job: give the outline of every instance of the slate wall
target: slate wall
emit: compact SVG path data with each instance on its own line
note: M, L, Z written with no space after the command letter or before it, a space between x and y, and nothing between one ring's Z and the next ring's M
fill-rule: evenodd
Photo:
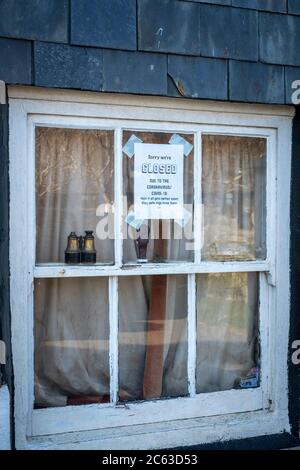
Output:
M1 0L0 5L0 78L8 83L99 91L149 94L259 103L291 103L291 82L300 78L300 0L25 0Z
M0 340L4 341L6 346L6 365L0 365L0 388L3 383L7 383L11 397L10 402L12 406L10 410L11 423L13 419L13 372L11 346L10 302L9 277L9 170L8 131L8 104L0 104ZM13 427L11 424L12 432L10 438L12 444L14 434ZM0 427L3 425L0 422Z
M300 156L300 106L296 106L296 113L293 124L292 159L291 178L291 233L290 254L291 276L291 302L290 325L290 351L291 355L295 351L292 347L294 341L300 340L300 248ZM299 436L300 406L300 364L293 364L291 360L289 362L289 409L290 421L293 433Z
M0 0L0 79L9 84L16 84L110 92L116 92L272 104L291 104L292 86L293 80L300 80L300 0ZM8 192L7 106L0 106L0 272L2 335L9 341L9 331ZM291 303L291 340L300 339L299 284L300 182L300 119L298 110L294 125L293 141L291 270L292 278ZM299 369L289 362L290 386L290 418L295 435L299 432L299 398L300 384ZM8 345L7 379L12 380L10 349Z

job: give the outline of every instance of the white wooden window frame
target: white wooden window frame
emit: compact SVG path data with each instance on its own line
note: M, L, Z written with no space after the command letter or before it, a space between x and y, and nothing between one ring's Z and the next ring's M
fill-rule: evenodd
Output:
M241 105L198 101L47 90L18 87L9 87L10 131L10 251L11 287L12 340L15 381L15 428L17 448L150 448L189 445L216 440L226 432L226 439L274 433L289 429L287 405L287 354L289 319L289 211L292 107L278 106ZM194 262L164 263L122 267L121 207L122 187L122 129L195 133L194 171L195 181L194 200L201 203L201 134L219 134L262 137L267 139L267 260L240 262L201 262L201 249L196 249ZM62 264L35 264L35 143L34 132L36 126L115 129L115 220L121 222L115 224L115 264L111 266L66 266ZM110 303L109 307L110 337L111 403L33 410L33 287L35 278L74 277L107 276L109 280ZM174 274L186 274L188 283L188 371L189 397L117 405L118 373L118 278L123 275ZM196 316L195 294L197 273L210 272L258 272L260 281L260 326L262 375L260 388L197 394L195 390ZM201 233L201 214L194 213L195 232Z

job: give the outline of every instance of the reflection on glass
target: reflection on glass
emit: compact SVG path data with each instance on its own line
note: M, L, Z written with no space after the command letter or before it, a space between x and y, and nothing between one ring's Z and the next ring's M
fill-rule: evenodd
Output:
M114 178L114 132L105 130L88 130L53 128L36 128L36 200L37 214L36 255L38 263L55 262L64 262L68 235L72 232L84 236L86 231L93 231L95 238L95 246L97 253L96 262L110 263L114 261L113 224L111 206L113 202ZM111 236L106 236L109 230Z
M226 273L224 274L201 274L197 276L197 350L196 383L197 393L220 391L235 388L245 388L259 386L259 349L258 326L258 278L257 273Z
M168 397L184 396L188 393L187 384L187 276L179 275L164 276L157 275L149 276L120 277L119 282L119 401L140 400Z
M108 302L108 282L106 278L68 278L64 279L36 279L35 284L35 391L35 407L42 407L76 405L109 402L110 398L109 383L109 325Z
M262 138L255 138L215 135L205 135L202 142L202 199L204 206L204 241L202 255L203 260L246 260L265 259L266 255L266 140Z
M173 220L146 220L143 227L144 233L144 239L147 234L149 229L149 242L147 245L147 260L151 262L178 261L192 261L194 257L193 250L193 201L194 195L193 190L194 184L193 179L194 157L194 136L191 134L180 134L179 138L184 138L188 146L188 155L184 156L183 171L183 196L185 212L185 220L177 222ZM124 212L130 213L134 212L134 153L130 157L123 151L123 187L125 202ZM139 139L140 142L151 144L163 144L167 145L174 135L174 133L123 131L123 149L132 137ZM136 230L131 224L125 223L124 231L126 235L123 244L123 259L125 263L136 262L139 254L134 240L139 236Z

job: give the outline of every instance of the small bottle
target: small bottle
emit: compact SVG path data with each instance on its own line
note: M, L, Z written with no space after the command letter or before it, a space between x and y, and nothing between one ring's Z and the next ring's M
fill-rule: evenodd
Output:
M86 234L83 241L83 248L81 252L81 262L84 263L95 263L96 261L96 252L94 244L94 240L93 231L85 231Z
M67 247L65 251L65 263L70 264L79 264L80 262L80 254L79 239L75 232L71 232L69 236L68 237Z

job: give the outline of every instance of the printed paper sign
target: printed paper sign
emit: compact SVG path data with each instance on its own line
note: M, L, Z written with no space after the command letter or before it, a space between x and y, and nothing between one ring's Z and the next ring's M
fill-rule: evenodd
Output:
M134 166L134 197L135 217L139 219L183 219L183 155L184 149L183 145L157 144L134 143L134 148L135 157Z

